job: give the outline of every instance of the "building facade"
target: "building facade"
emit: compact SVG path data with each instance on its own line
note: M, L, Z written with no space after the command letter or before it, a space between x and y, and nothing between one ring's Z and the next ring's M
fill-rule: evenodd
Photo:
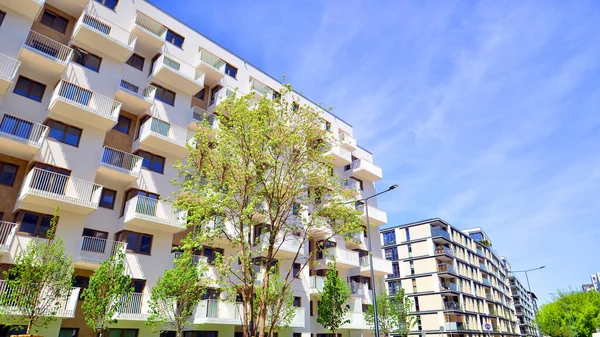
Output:
M500 336L511 336L518 335L517 321L511 295L507 269L500 258L491 248L491 241L480 228L460 230L438 218L406 224L381 230L384 257L392 261L393 272L386 279L389 294L395 293L399 288L403 288L413 303L413 314L417 316L417 324L412 328L411 335L453 336L483 336L489 334Z
M127 272L132 278L133 298L119 308L118 321L109 336L159 336L145 325L150 291L165 269L171 267L174 254L172 247L178 244L185 226L171 204L164 200L176 191L169 180L176 177L175 162L187 158L187 146L199 121L215 122L214 108L229 95L253 93L257 99L276 95L282 84L148 2L139 0L0 0L0 176L1 263L5 271L32 238L43 238L55 206L61 209L57 232L63 238L76 266L76 283L56 322L38 332L46 337L63 336L93 337L92 331L84 325L78 294L96 268L117 249L126 249ZM359 199L376 193L375 182L382 178L382 169L374 164L372 154L357 145L351 125L322 109L322 123L335 140L330 153L334 159L336 173L345 178L343 184ZM366 236L360 233L351 244L339 238L326 245L337 258L339 271L352 289L351 320L340 332L344 337L359 336L368 332L362 313L365 304L370 303ZM279 336L307 337L327 333L316 323L318 291L322 286L324 270L311 265L294 284L296 313L290 328L280 332ZM228 303L216 288L201 302L193 316L193 323L202 325L184 336L236 336L242 331L236 303ZM377 279L391 273L391 263L380 257L381 245L378 235L373 235L374 267ZM368 206L370 223L377 228L388 220L374 199ZM210 262L217 253L233 253L230 247L203 247L200 258ZM316 105L301 96L299 104ZM294 267L281 262L280 269ZM308 249L317 243L312 239Z
M513 273L509 272L509 278L511 293L518 321L521 336L538 336L535 320L536 310L535 295L529 292L526 288Z
M598 272L589 276L592 282L592 286L595 290L600 292L600 272Z

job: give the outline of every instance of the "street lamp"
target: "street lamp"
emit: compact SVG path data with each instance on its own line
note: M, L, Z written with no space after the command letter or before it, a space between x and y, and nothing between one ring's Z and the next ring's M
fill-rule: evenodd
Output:
M563 303L565 310L565 311L569 316L569 326L571 337L573 337L572 323L572 319L570 311L568 308L566 303ZM553 293L550 293L550 294L555 296L558 297L559 301L561 296L559 296Z
M528 287L528 290L531 297L532 290L531 292L531 290L530 283L528 277L528 272L533 271L539 270L545 268L545 265L540 267L525 270L515 271L511 271L512 273L516 273L521 272L525 273L526 278ZM539 324L539 320L537 314L537 308L538 307L534 306L534 311L538 333L538 337L541 337L541 330Z

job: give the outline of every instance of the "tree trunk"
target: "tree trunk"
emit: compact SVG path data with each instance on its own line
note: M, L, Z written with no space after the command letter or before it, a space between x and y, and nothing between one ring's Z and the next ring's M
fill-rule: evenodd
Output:
M28 335L32 334L31 333L32 326L32 322L30 319L27 324L26 333Z

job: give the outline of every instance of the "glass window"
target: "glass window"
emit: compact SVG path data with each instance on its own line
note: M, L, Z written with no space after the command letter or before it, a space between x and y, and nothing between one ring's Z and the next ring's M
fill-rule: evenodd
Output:
M205 90L204 88L199 91L199 92L194 95L194 97L199 99L201 100L205 100Z
M47 232L50 228L50 224L52 217L51 215L39 214L31 212L22 212L21 220L19 224L19 233L26 233L32 236L36 236L38 237L45 238Z
M115 191L104 187L102 191L99 206L103 208L112 209L114 209L114 206L117 192Z
M301 276L301 264L297 263L294 263L293 266L293 276L297 278L300 278Z
M151 250L152 236L148 235L141 235L140 240L140 245L139 252L147 254L150 254Z
M63 34L65 33L68 25L68 19L65 18L49 10L45 10L40 22L45 25Z
M120 0L94 0L99 3L100 3L109 8L114 10L116 7L119 1ZM111 336L112 337L112 333Z
M110 329L109 332L109 337L137 337L138 335L138 329ZM98 1L100 0L95 0Z
M236 68L231 65L227 63L226 62L225 69L225 74L226 74L234 78L237 78L237 68Z
M46 85L43 84L22 76L19 77L15 86L14 93L31 99L40 102L42 101L42 98L46 88Z
M121 132L127 134L129 134L130 127L131 123L131 119L126 117L122 115L119 115L118 121L116 125L113 128L113 129Z
M174 103L176 95L173 91L166 89L161 86L154 83L151 84L155 87L156 87L155 98L162 102L172 106L174 106Z
M180 35L176 33L169 29L167 31L166 37L166 41L178 47L182 48L183 42L184 42L184 38Z
M176 337L176 332L174 331L161 331L160 336L161 337Z
M78 329L76 328L61 328L59 332L59 337L77 337L78 335Z
M385 245L394 244L396 243L395 232L396 231L388 231L390 232L386 232L382 233L383 239L383 244Z
M143 158L142 165L143 167L155 172L163 174L164 170L165 158L157 155L152 154L148 152L140 150L135 153L137 155Z
M0 10L0 26L1 26L6 15L6 12Z
M301 307L301 297L294 297L293 304L294 307Z
M77 47L73 47L73 53L72 60L77 63L87 68L96 72L99 72L100 67L102 62L102 58L88 52L83 49Z
M141 56L135 53L133 53L130 58L125 63L141 71L143 71L143 68L145 60L144 57Z
M409 228L405 228L405 233L407 242L408 241L410 241L410 233Z
M398 259L398 255L397 248L395 247L391 248L386 248L385 251L385 258L388 260L396 260Z
M131 252L144 254L151 255L152 235L144 234L135 232L123 231L116 234L117 241L123 242L127 242L127 250Z
M54 120L48 120L46 124L48 125L50 129L48 137L56 140L62 143L78 147L82 132L82 130L78 128L70 126Z
M9 163L1 162L0 163L0 184L9 186L13 186L18 168L18 166Z

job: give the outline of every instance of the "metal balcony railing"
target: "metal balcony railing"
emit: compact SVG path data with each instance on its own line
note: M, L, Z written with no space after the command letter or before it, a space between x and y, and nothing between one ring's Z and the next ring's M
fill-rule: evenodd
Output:
M140 138L144 138L151 134L157 136L177 145L185 147L187 142L193 139L193 133L184 128L169 123L158 119L154 117L151 117L142 124L140 131Z
M75 178L65 175L38 168L33 168L27 175L24 182L21 193L21 197L25 194L30 194L87 207L96 208L98 205L102 189L101 185L91 182Z
M431 233L432 237L435 237L440 236L450 240L450 236L448 232L442 228L440 227L432 227L431 229Z
M143 301L144 299L143 293L133 293L129 296L125 296L121 298L117 304L117 311L120 316L137 315L142 314Z
M79 257L81 261L100 264L104 261L109 259L120 251L125 251L126 249L127 243L114 241L100 238L86 236L82 236L81 244L79 253Z
M7 252L9 251L15 236L16 230L18 225L14 223L4 221L0 221L0 252Z
M454 252L451 248L443 246L437 246L436 249L435 253L438 254L444 254L449 256L454 257Z
M491 287L491 284L489 280L485 278L483 278L482 281L483 284Z
M108 146L104 146L101 159L101 164L112 169L115 169L134 176L139 177L141 171L142 163L143 158L136 155L118 150Z
M139 86L123 79L120 79L119 87L145 100L150 102L154 99L156 91L156 87L148 84L143 84Z
M112 99L112 98L99 94L87 89L85 89L67 81L61 80L54 91L54 96L55 98L76 106L85 110L116 122L118 118L121 107L121 103Z
M8 81L12 81L15 77L21 63L20 61L12 58L4 54L0 54L0 79Z
M153 222L162 223L168 225L180 227L185 227L180 217L181 213L174 208L170 202L155 199L142 196L136 196L126 202L125 209L125 215L129 218L138 218Z
M0 136L6 137L33 147L40 148L48 133L48 127L45 125L28 121L12 115L0 111Z
M440 285L442 289L447 290L455 291L459 291L459 287L458 284L449 282L442 282Z
M483 263L479 263L480 269L484 271L488 271L488 270L487 266Z
M65 66L70 62L73 53L73 49L60 43L41 34L34 31L30 31L24 43L27 48L33 50L42 54L45 56L55 59L59 63Z
M49 316L65 318L70 318L74 317L76 307L80 289L76 287L72 287L68 293L64 294L57 294L49 289L42 289L41 296L37 299L37 303L41 312L41 316ZM21 313L17 307L15 301L17 297L21 298L24 297L29 299L32 303L36 300L31 296L35 295L23 287L10 287L5 280L0 280L0 306L4 314L13 315L20 315Z
M140 12L136 12L136 18L135 23L136 25L153 34L157 37L163 40L166 38L167 28L161 24L157 21L146 15Z
M99 18L95 16L88 11L85 11L80 17L75 27L82 25L102 35L110 40L131 50L135 48L137 37L126 30L114 24Z
M449 301L444 301L443 304L444 309L447 310L462 310L459 302Z

